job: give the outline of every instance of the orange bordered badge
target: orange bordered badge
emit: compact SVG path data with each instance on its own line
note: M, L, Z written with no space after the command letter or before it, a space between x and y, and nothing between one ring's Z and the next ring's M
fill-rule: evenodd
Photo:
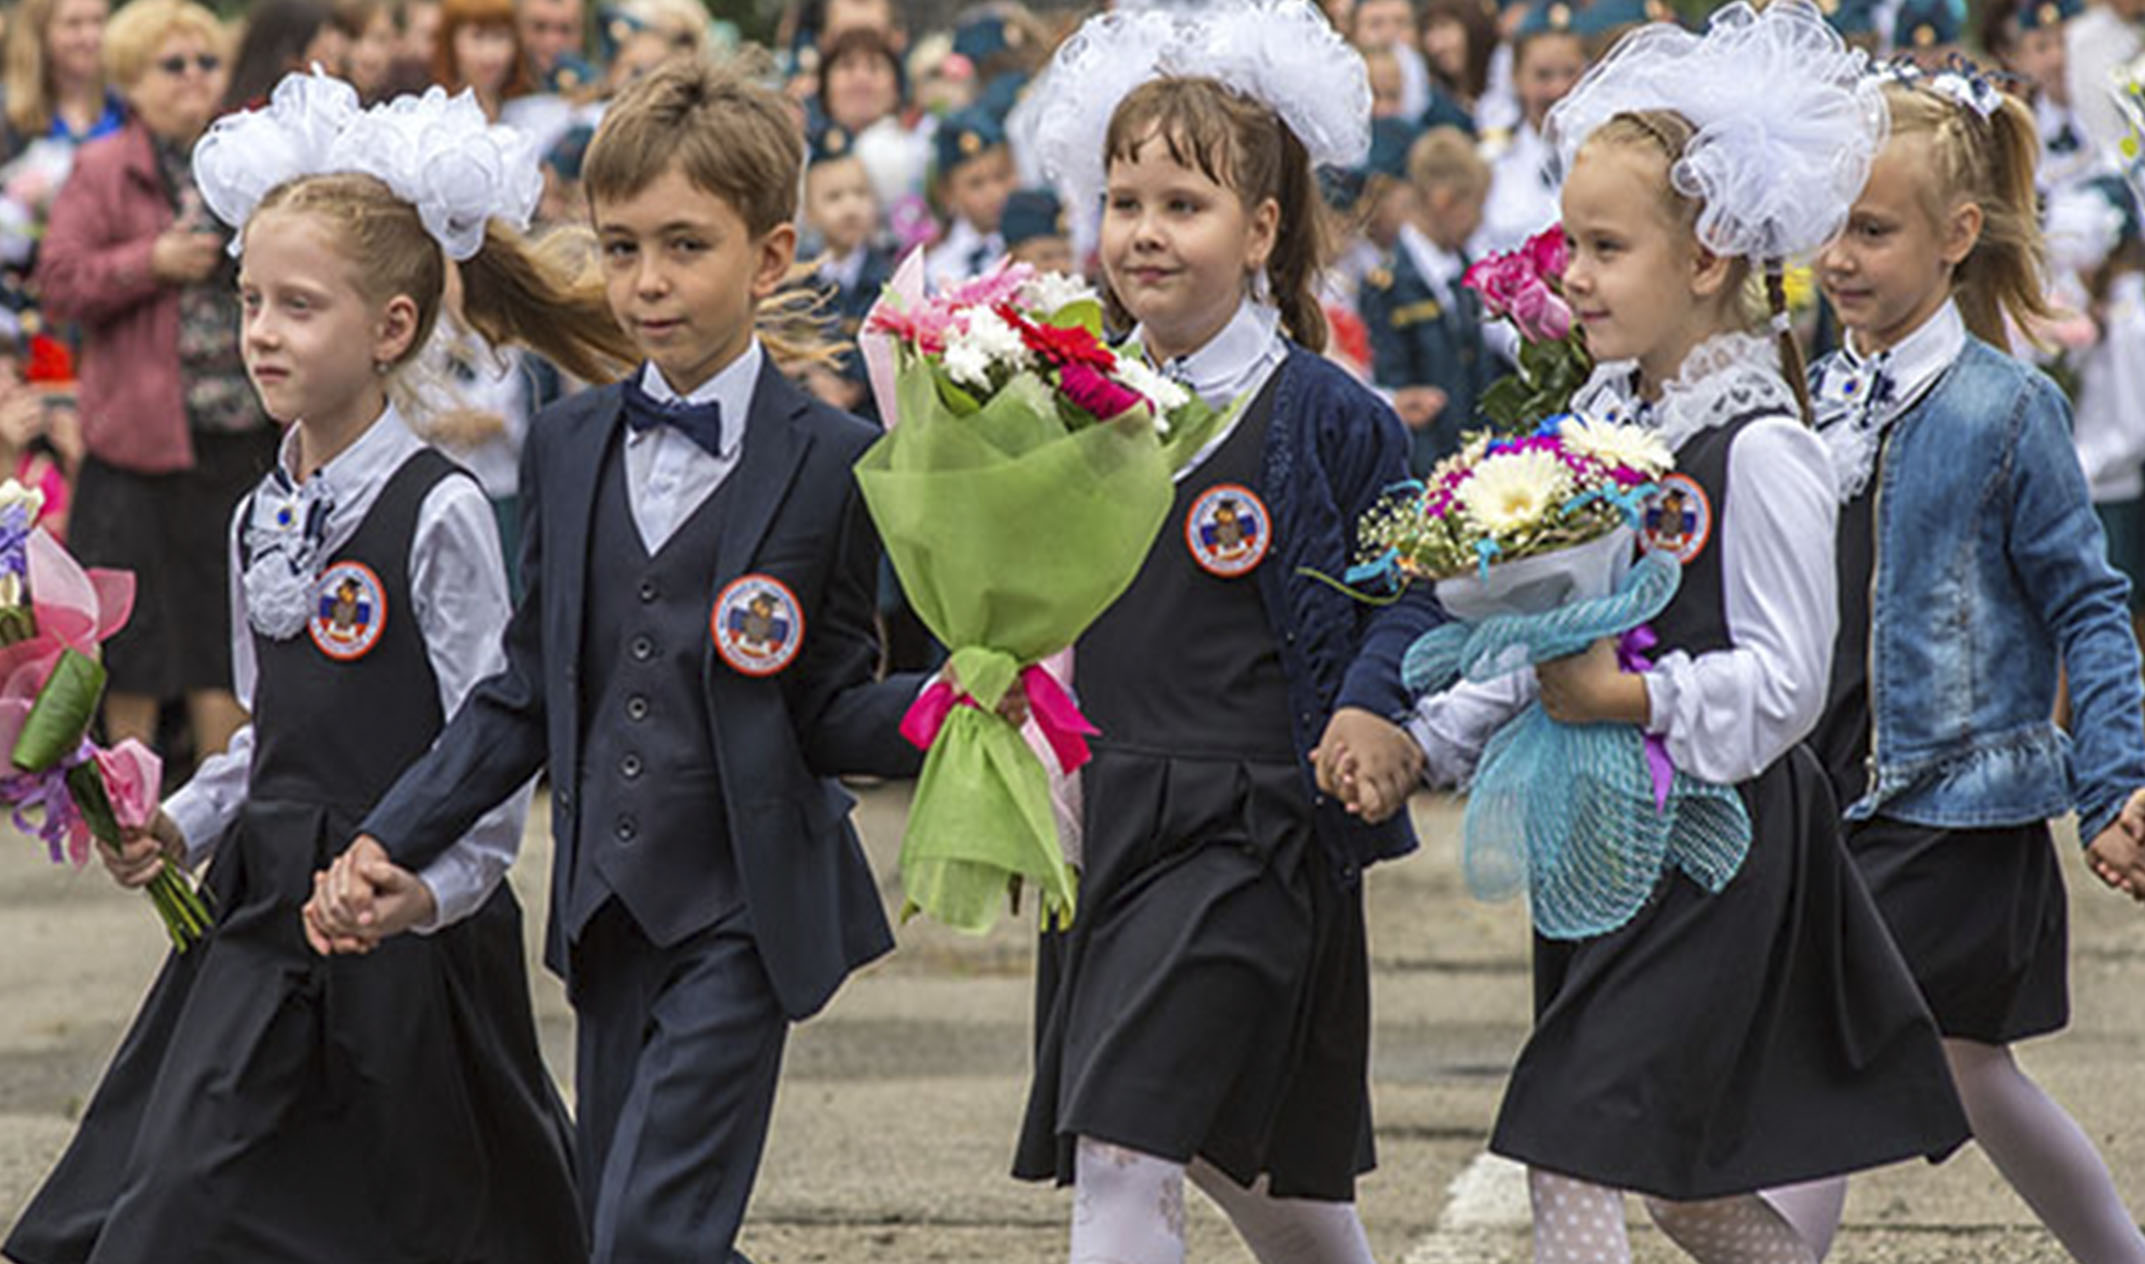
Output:
M795 660L803 644L805 626L800 604L791 589L778 580L763 574L747 574L725 586L717 596L711 616L710 630L717 653L733 669L746 676L765 677L779 673Z
M307 627L312 640L321 653L339 662L357 661L375 648L383 634L387 616L384 588L378 576L364 564L348 560L331 565L317 581L314 608Z
M1672 474L1662 480L1659 491L1649 501L1642 515L1639 543L1645 552L1666 552L1686 566L1699 555L1709 541L1714 522L1713 508L1705 491L1696 481L1684 474Z
M1199 495L1188 510L1185 522L1186 543L1193 559L1201 569L1220 578L1237 578L1257 569L1272 545L1272 517L1260 496L1240 484L1216 484Z

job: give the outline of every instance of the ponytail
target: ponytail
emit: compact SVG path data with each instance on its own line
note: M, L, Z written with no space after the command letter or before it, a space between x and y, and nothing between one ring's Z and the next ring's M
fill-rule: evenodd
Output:
M1782 372L1789 384L1805 425L1815 427L1814 412L1808 390L1806 361L1790 324L1786 294L1783 260L1775 258L1766 260L1764 270L1764 286L1770 323L1774 331Z
M1291 129L1277 119L1274 124L1281 136L1281 160L1275 196L1279 211L1275 242L1266 264L1266 277L1284 326L1297 343L1316 354L1326 351L1329 327L1317 291L1318 279L1331 253L1332 230L1330 219L1304 145Z
M524 345L585 382L612 381L639 359L639 352L610 312L601 278L595 274L593 242L584 229L563 229L534 241L499 220L492 220L479 252L461 265L463 320L491 346Z

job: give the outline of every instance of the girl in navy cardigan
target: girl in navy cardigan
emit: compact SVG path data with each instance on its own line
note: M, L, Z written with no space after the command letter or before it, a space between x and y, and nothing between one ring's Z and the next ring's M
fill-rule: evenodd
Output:
M1044 934L1039 955L1035 1072L1015 1174L1076 1185L1072 1261L1182 1261L1185 1175L1219 1202L1261 1260L1368 1263L1368 1245L1353 1205L1355 1177L1373 1162L1367 1087L1368 993L1361 869L1414 846L1405 818L1374 828L1319 792L1314 760L1348 751L1360 778L1402 793L1420 758L1393 718L1406 710L1398 658L1435 617L1425 593L1373 610L1305 576L1306 569L1339 575L1350 563L1353 524L1406 469L1407 438L1388 407L1316 353L1326 334L1312 284L1320 253L1316 189L1305 146L1271 107L1207 78L1155 78L1136 88L1110 114L1101 252L1110 289L1146 358L1218 408L1238 407L1179 475L1175 509L1131 588L1078 642L1076 669L1084 709L1103 731L1084 775L1085 849L1080 911L1069 931Z

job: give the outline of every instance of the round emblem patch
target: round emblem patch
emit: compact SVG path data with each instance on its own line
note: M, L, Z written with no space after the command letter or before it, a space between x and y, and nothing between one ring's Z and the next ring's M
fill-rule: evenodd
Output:
M1258 495L1240 484L1219 484L1205 490L1191 505L1185 521L1186 543L1195 562L1208 573L1224 578L1236 578L1253 571L1263 560L1271 546L1271 514Z
M1661 489L1648 503L1643 515L1640 534L1640 546L1647 552L1667 552L1686 565L1696 558L1708 542L1713 524L1713 514L1709 499L1701 486L1686 474L1671 474L1661 481Z
M711 632L717 652L730 667L747 676L764 677L780 672L795 659L803 644L804 622L801 607L792 591L778 580L763 574L747 574L728 584L718 595L711 616Z
M331 565L317 582L314 608L308 623L309 635L321 652L334 660L348 662L362 657L376 646L386 626L387 611L382 582L370 568L352 560Z

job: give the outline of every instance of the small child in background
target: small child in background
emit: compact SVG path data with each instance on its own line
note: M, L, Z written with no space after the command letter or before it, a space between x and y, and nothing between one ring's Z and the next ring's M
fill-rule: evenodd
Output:
M1469 264L1465 245L1481 222L1491 173L1466 136L1456 129L1440 127L1425 134L1410 149L1407 160L1411 218L1401 226L1387 266L1368 275L1360 302L1370 332L1375 384L1392 391L1394 405L1411 434L1411 469L1419 478L1459 445L1459 435L1473 419L1476 401L1496 375L1496 363L1486 347L1480 300L1460 283Z
M72 481L84 451L69 369L56 379L45 365L66 362L66 351L50 339L23 338L16 327L0 327L0 470L22 486L40 491L44 502L36 523L64 543Z
M853 343L863 319L893 274L893 259L874 239L880 222L878 202L865 165L857 156L847 130L829 123L812 138L804 184L804 220L820 251L815 283L827 296L826 312L832 341ZM876 423L878 416L861 359L852 346L843 350L836 364L808 364L802 371L802 383L817 399Z
M570 125L545 152L541 163L544 180L544 189L535 219L539 225L576 224L586 222L586 205L581 186L581 168L584 155L594 132L593 125L584 122Z
M1000 227L1004 206L1017 178L1003 125L997 117L973 107L947 118L941 124L935 139L936 187L938 198L950 220L947 232L926 256L926 279L935 286L977 275L1006 250Z
M1055 194L1043 187L1017 190L1008 197L1001 220L1001 230L1008 254L1015 262L1027 264L1042 272L1056 272L1070 276L1079 274L1063 205Z

